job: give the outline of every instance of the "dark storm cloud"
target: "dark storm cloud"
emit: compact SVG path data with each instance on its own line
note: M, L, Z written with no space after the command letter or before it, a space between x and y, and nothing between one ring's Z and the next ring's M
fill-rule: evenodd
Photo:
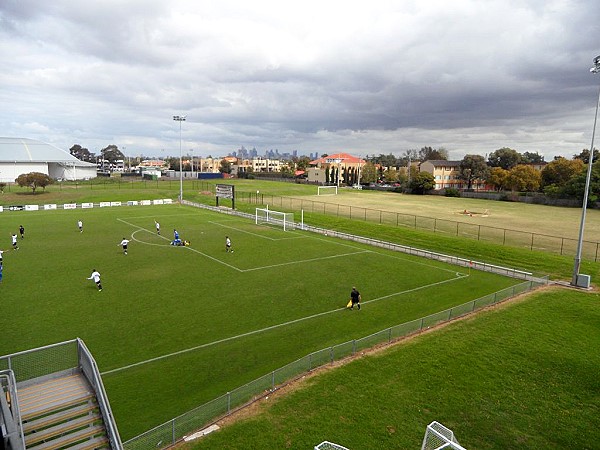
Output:
M91 148L113 143L132 149L132 153L159 154L178 143L179 131L170 119L173 114L189 115L183 131L186 146L206 154L227 153L241 146L310 152L339 150L360 153L398 152L427 145L447 147L453 157L510 146L520 151L540 151L550 159L553 154L573 154L587 145L599 80L587 72L594 56L600 52L597 42L600 5L592 1L434 1L353 3L337 1L294 4L270 1L243 2L143 1L42 2L8 0L0 3L0 48L6 65L0 73L2 109L0 123L6 135L38 138L68 148L76 142Z

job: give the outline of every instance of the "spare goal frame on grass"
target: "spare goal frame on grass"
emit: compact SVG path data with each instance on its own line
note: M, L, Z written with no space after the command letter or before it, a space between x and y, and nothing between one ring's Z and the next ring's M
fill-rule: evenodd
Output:
M333 185L329 186L317 186L318 191L317 194L318 196L325 195L337 195L338 193L338 186L336 185ZM327 192L328 191L329 191L332 190L335 192ZM321 191L325 191L326 193L321 193Z

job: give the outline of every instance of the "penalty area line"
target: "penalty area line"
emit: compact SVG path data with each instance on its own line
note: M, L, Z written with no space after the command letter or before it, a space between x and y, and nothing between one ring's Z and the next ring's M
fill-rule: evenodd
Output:
M300 318L252 331L214 341L149 359L117 368L102 372L101 373L102 376L120 372L132 368L187 353L198 350L214 346L223 343L262 333L319 317L346 310L346 306ZM372 303L392 297L402 295L446 283L455 281L470 276L464 274L455 278L420 286L415 288L397 292L367 301L361 303L363 304Z

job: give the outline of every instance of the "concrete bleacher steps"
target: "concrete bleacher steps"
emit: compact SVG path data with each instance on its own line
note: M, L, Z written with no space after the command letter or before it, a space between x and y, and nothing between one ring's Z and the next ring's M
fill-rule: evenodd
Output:
M83 375L79 374L74 374L52 379L18 389L18 398L21 414L26 449L43 450L57 450L61 449L78 450L88 450L106 448L110 447L102 419L99 411L94 392Z

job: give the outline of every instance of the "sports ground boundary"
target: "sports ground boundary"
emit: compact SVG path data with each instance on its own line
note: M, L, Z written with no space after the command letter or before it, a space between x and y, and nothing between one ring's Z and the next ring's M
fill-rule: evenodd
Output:
M149 448L163 448L174 444L193 432L209 426L281 388L315 369L355 355L358 352L383 344L390 344L436 326L471 314L485 307L493 305L550 283L547 277L537 277L528 272L465 259L363 237L333 231L296 223L297 228L307 231L352 241L435 260L471 269L489 272L524 280L524 282L455 307L395 326L380 331L362 338L349 341L314 352L191 410L125 442L123 447L127 450L145 450ZM206 209L221 213L254 219L252 214L182 200L183 205Z

